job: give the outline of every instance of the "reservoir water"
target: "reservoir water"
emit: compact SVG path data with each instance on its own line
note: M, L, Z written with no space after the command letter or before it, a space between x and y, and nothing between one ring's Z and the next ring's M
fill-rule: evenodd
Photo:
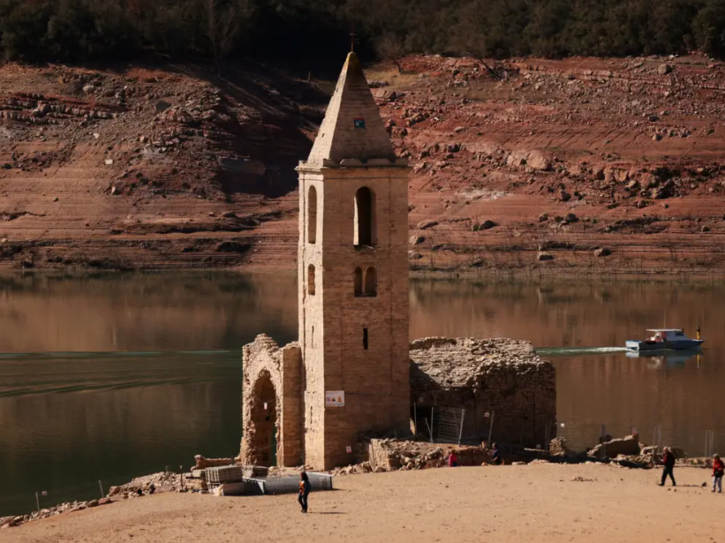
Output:
M0 276L0 516L28 512L36 507L35 491L41 493L41 508L64 500L99 497L99 480L105 489L142 474L190 466L196 453L211 457L237 455L241 436L241 347L263 331L282 344L297 339L297 284L294 274L241 275L222 272L201 273L120 274L76 277L42 275ZM715 432L715 449L725 453L725 419L720 416L721 389L725 383L725 283L673 282L548 281L539 282L413 279L410 284L410 338L433 336L511 337L530 340L557 368L558 430L575 450L595 444L604 424L608 433L618 437L637 429L646 443L659 434L662 443L684 448L692 455L703 455L707 430ZM700 325L706 344L700 355L632 358L620 351L626 340L644 338L646 327L684 327L691 336Z

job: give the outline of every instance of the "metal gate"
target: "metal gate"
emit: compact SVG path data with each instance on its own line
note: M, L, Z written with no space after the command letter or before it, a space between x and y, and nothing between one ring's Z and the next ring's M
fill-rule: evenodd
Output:
M431 414L432 423L431 434L431 441L438 443L460 444L462 439L462 435L465 413L465 409L460 408L442 407L433 407Z

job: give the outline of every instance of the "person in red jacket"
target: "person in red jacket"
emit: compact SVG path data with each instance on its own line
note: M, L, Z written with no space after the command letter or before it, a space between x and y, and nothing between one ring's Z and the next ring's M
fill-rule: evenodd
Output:
M673 469L675 464L675 459L674 455L669 447L664 447L663 454L662 458L664 466L660 486L664 486L667 476L669 476L672 482L672 486L676 486L676 484L673 473Z
M712 492L715 492L717 486L717 490L720 494L722 491L722 479L725 472L725 465L717 453L713 458L713 481Z
M448 457L448 463L449 467L457 467L458 465L458 459L457 455L455 451L451 451Z

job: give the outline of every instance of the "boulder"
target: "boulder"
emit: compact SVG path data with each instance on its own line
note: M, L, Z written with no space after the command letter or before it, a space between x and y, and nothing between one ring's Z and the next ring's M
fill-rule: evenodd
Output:
M569 456L570 452L567 447L565 438L561 437L556 437L550 441L549 448L549 452L552 456L563 457Z
M541 222L546 222L548 219L549 218L547 213L543 213L538 217L538 221Z
M629 172L628 170L618 169L613 169L612 174L615 180L616 181L620 183L626 182L629 178Z
M531 168L535 170L546 171L550 170L552 166L551 160L547 157L540 151L535 150L529 153L526 159L526 164Z
M640 451L639 436L632 435L619 439L613 439L600 444L595 447L588 452L588 456L593 457L597 457L606 456L614 458L620 455L631 456L639 455Z
M169 103L163 100L160 100L155 103L154 107L156 113L160 113L165 111L172 107L173 106Z
M650 190L649 195L650 199L665 199L671 196L671 192L667 188L663 187L658 187Z
M519 151L515 151L509 155L506 160L507 165L513 167L519 167L527 163L527 153Z
M422 243L425 241L425 237L421 236L411 236L409 240L410 245L417 245Z
M658 75L666 75L672 72L673 70L673 66L665 63L658 66L657 71Z

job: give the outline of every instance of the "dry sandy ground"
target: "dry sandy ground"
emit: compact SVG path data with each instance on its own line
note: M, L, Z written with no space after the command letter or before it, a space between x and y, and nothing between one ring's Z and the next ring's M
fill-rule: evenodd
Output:
M675 471L680 485L675 491L655 485L659 471L640 471L596 465L570 466L532 465L479 468L463 468L340 477L336 479L337 491L311 494L309 515L300 515L294 495L259 497L218 498L210 496L169 494L139 499L67 515L3 531L0 538L3 543L55 542L204 541L222 542L313 541L338 542L478 542L488 540L554 542L568 541L613 542L671 541L675 542L720 541L725 537L724 496L711 494L709 488L701 488L710 473L701 469L685 468Z

